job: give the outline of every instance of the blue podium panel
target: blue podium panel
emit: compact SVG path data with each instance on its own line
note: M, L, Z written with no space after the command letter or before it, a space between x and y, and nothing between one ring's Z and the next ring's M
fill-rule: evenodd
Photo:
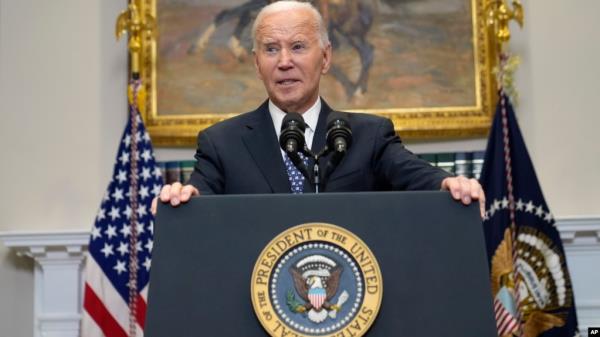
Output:
M465 206L455 201L445 192L386 192L339 194L200 196L177 208L161 204L157 213L146 332L148 337L189 336L268 336L254 312L250 294L252 272L258 257L271 240L290 227L307 223L327 223L342 227L358 236L371 249L379 264L383 280L383 295L379 314L365 336L374 337L404 336L409 337L433 336L496 337L487 260L478 205ZM353 337L343 331L328 336Z

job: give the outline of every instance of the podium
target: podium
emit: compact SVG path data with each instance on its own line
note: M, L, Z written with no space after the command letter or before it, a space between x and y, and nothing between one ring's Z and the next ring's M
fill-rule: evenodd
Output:
M146 337L184 336L235 336L260 337L269 336L254 312L251 297L252 271L260 254L273 238L293 226L309 223L327 223L341 227L355 234L368 246L376 258L381 270L383 289L379 312L365 336L374 337L404 336L409 337L432 336L493 337L497 335L494 321L487 259L478 205L465 206L455 201L445 192L385 192L381 193L338 193L291 195L252 195L202 196L176 208L159 204L155 227L155 237L146 326ZM313 334L319 336L353 337L350 333L339 331L331 334Z

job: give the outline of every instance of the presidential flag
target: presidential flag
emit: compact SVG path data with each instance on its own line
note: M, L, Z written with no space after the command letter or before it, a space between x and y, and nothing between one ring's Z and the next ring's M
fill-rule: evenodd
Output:
M519 336L568 337L579 336L572 287L562 244L554 219L546 203L521 134L509 99L502 92L488 141L484 165L480 180L486 194L486 209L484 225L491 275L491 281L498 336Z
M161 171L156 165L150 138L139 115L135 105L131 105L131 114L120 143L112 177L92 228L86 265L86 279L84 293L84 310L81 337L110 337L143 336L152 248L154 219L150 211L151 201L158 194L163 183ZM135 103L140 85L139 80L132 83Z

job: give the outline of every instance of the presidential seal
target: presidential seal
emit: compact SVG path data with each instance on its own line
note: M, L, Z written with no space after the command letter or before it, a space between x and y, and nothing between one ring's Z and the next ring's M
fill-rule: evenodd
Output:
M354 234L338 226L322 223L310 223L296 226L285 231L272 240L261 253L254 267L251 284L251 294L254 310L259 320L267 332L272 336L288 336L292 337L325 336L329 337L350 336L359 337L365 334L376 318L382 299L382 276L376 259L364 242Z
M499 336L508 337L518 334L520 328L524 336L537 336L552 328L563 326L569 310L573 304L571 293L571 284L563 256L557 249L552 240L539 230L528 226L520 226L519 233L516 238L516 242L512 242L512 234L510 228L505 229L503 240L496 250L491 263L492 285ZM513 259L513 250L517 255Z

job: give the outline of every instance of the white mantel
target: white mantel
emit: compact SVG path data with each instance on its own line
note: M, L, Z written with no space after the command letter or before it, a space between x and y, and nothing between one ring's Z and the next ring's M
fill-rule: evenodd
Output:
M89 232L84 230L49 232L8 232L0 233L0 239L6 246L15 250L18 255L33 258L35 262L34 273L34 337L75 337L79 335L83 286L83 259L89 240ZM578 318L581 331L587 331L588 326L600 326L600 292L598 285L600 281L600 217L570 217L557 219L557 224L565 249L575 291Z
M35 262L34 269L34 308L33 337L79 337L83 282L83 258L89 242L89 231L80 230L78 231L48 232L10 232L0 233L0 239L6 246L15 250L18 255L32 258Z

